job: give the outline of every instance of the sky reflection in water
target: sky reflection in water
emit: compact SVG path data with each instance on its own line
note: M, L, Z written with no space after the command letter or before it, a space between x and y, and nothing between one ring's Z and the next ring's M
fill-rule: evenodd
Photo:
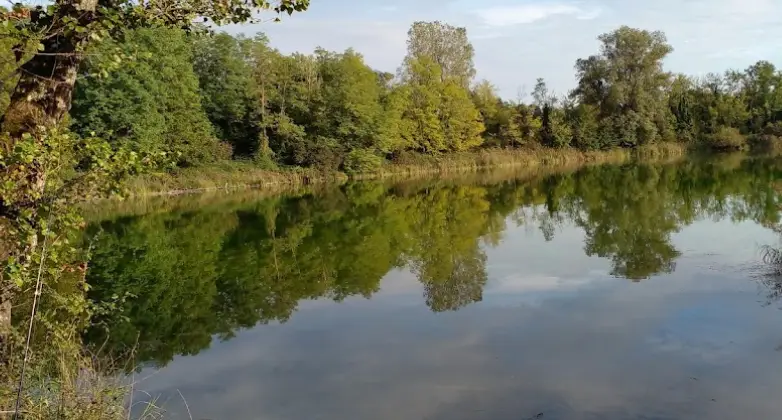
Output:
M175 357L152 362L136 376L145 378L138 387L157 396L175 418L188 417L178 391L184 395L195 419L695 419L782 418L778 396L782 386L782 313L778 302L767 302L768 290L757 281L760 245L779 243L773 228L779 213L769 207L778 200L771 181L725 191L682 189L683 178L697 185L743 173L756 180L758 168L746 165L715 174L703 168L676 169L673 192L661 188L667 170L657 169L648 191L663 191L664 207L648 194L600 194L593 201L577 185L558 197L559 209L552 210L551 182L544 179L537 184L545 199L516 202L523 211L501 214L504 226L498 236L488 215L472 240L479 248L447 256L452 262L444 272L426 264L444 258L405 250L379 282L379 290L366 297L346 292L337 303L333 289L318 299L304 293L286 323L278 323L273 315L260 320L269 324L246 328L237 321L229 336L217 329L211 344L164 351ZM421 273L457 273L486 278L475 297L475 285L426 283ZM137 236L140 217L105 223L111 232ZM338 220L343 229L362 229L360 210ZM633 262L616 257L626 248L657 253ZM496 184L481 193L489 215L499 199ZM654 210L666 212L645 224L622 225L620 220L645 217ZM322 252L340 252L339 240L321 236ZM130 267L136 279L161 277L160 271ZM451 217L457 224L440 223L441 231L463 232L457 225L474 219ZM216 276L218 284L230 284L231 271L222 266ZM184 335L188 333L167 325L167 331L148 340ZM442 245L436 237L420 239L430 250ZM225 250L234 233L221 239L223 261L231 260ZM642 277L632 270L650 265L659 268ZM702 210L689 220L682 208L699 206ZM383 224L386 212L370 213L372 223ZM643 186L647 176L638 171L629 174ZM149 249L135 254L138 260L154 258ZM676 220L664 234L649 231ZM596 218L614 211L613 220ZM136 321L135 326L163 325ZM712 174L698 178L692 171ZM211 311L224 311L216 302ZM220 217L219 211L203 217ZM277 281L297 281L295 276Z

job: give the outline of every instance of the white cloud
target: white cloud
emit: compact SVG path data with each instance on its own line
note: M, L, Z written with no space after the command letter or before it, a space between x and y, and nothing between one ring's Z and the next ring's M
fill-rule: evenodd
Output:
M568 291L597 284L601 282L610 282L616 280L605 271L591 270L579 276L561 276L538 274L520 274L516 273L496 278L492 278L485 291L485 295L496 294L502 294L502 295L514 293L518 294L541 292Z
M590 20L598 18L602 13L602 9L598 8L596 8L589 11L587 11L577 16L577 19L582 20Z
M474 11L487 25L494 26L507 26L523 24L527 24L546 19L553 16L560 15L574 15L580 19L593 19L600 15L600 10L596 9L588 11L574 5L561 3L562 4L528 4L513 6L505 6L491 7Z

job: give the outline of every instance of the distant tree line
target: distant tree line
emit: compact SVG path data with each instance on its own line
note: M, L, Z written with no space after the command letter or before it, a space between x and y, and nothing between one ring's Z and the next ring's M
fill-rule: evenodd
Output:
M782 72L763 60L745 70L694 78L665 71L662 62L672 50L663 33L623 27L600 36L600 52L576 62L577 87L566 95L552 94L543 79L537 79L531 102L502 100L489 80L474 81L473 49L465 29L438 22L415 22L408 33L408 53L396 75L370 68L357 51L331 52L318 48L311 54L286 55L271 47L264 34L251 38L220 33L211 35L166 27L129 30L120 41L102 42L83 64L70 115L72 128L80 134L104 137L117 145L129 145L141 151L169 151L180 166L195 166L226 159L252 160L262 167L292 165L357 172L374 170L382 163L410 153L439 154L488 147L518 148L529 147L572 148L596 150L675 141L721 149L741 149L753 144L774 145L782 132Z

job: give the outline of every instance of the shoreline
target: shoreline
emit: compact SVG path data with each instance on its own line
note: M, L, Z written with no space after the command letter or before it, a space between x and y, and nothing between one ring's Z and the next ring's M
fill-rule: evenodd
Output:
M351 175L341 172L324 172L309 168L285 168L273 170L257 168L252 162L226 161L203 167L185 168L165 173L148 174L132 178L125 186L129 197L143 197L172 196L212 192L256 189L271 192L281 192L294 188L313 185L340 185L352 180L400 180L475 172L497 169L517 167L532 170L546 169L551 170L566 170L596 164L620 164L635 160L653 161L684 157L689 152L685 145L677 143L660 143L631 149L617 149L585 152L572 149L527 148L523 149L489 149L436 156L407 153L395 162L387 162L376 172Z

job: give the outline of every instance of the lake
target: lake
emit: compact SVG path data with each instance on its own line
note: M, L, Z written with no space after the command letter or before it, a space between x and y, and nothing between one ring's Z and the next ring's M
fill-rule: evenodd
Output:
M273 196L250 192L209 198L196 196L99 214L89 229L95 247L89 273L92 298L113 306L85 336L94 348L116 360L128 360L127 372L136 382L135 402L153 398L176 419L233 419L763 419L782 418L782 303L778 302L782 287L773 267L763 263L764 246L781 244L782 164L730 157L655 165L594 166L567 173L528 176L498 171L444 179L395 182L363 182Z

